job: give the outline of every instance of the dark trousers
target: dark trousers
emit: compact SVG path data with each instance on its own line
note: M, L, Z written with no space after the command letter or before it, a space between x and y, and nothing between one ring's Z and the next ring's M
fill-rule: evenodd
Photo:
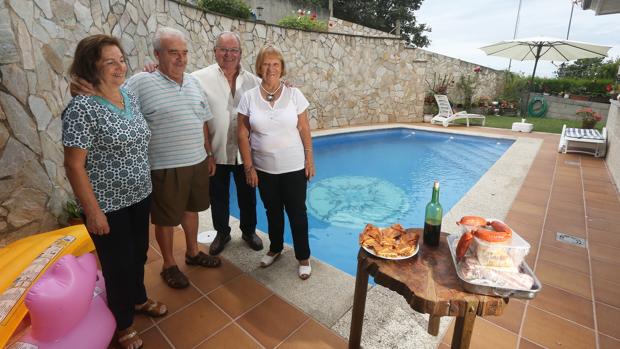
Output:
M305 170L291 172L280 174L271 174L260 171L257 171L259 180L258 184L260 196L264 204L268 221L268 232L270 240L270 251L274 253L278 253L282 251L283 247L284 233L284 209L286 211L290 224L293 240L295 255L297 260L304 260L310 258L310 250L308 236L308 222L305 202L307 182L305 175Z
M144 266L147 259L147 254L149 238L149 218L150 196L133 205L106 214L110 228L110 233L105 235L90 235L95 245L102 269L105 282L108 306L116 319L117 330L122 330L132 325L134 314L134 306L146 302L147 298L144 283Z
M230 210L229 206L230 194L229 195L231 173L233 175L236 187L238 204L240 212L240 226L241 230L244 235L251 235L255 233L257 221L256 210L256 190L248 185L247 186L243 165L223 165L217 164L215 176L210 177L210 188L211 210L212 219L215 229L219 235L229 235L231 230L229 223Z

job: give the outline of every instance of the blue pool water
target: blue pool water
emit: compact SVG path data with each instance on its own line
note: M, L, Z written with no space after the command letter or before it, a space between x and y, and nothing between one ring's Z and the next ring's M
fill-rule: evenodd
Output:
M356 256L359 248L358 236L367 222L380 226L387 226L397 222L406 227L423 227L425 205L430 199L434 179L440 181L440 201L446 214L511 145L511 140L441 133L400 128L396 129L351 133L318 137L313 138L316 175L309 184L307 201L312 255L352 275L356 273ZM267 222L263 203L258 199L258 229L267 232ZM239 217L234 184L231 188L231 215ZM293 245L287 220L286 225L285 241Z

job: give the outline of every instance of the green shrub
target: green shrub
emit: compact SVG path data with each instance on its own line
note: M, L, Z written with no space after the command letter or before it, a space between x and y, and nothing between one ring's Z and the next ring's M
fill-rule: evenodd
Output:
M309 16L301 16L294 15L288 16L282 18L277 24L281 26L286 27L297 29L312 31L327 31L328 26L327 22L314 19Z
M501 94L499 99L511 102L518 102L522 97L523 93L528 91L529 79L517 74L507 73L504 86Z
M249 7L241 0L198 0L197 6L202 9L211 11L237 18L246 19L250 18L251 11Z
M597 96L605 96L607 93L606 87L610 84L614 84L612 79L602 79L596 80L572 78L534 78L534 92L544 92L552 94L557 94L566 93L578 95Z

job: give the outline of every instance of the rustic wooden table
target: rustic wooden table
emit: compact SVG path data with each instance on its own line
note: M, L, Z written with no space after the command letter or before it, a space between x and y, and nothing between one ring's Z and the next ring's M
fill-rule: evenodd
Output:
M508 302L507 298L487 296L468 293L462 288L452 261L446 238L447 234L442 232L439 246L434 248L428 247L420 243L420 248L416 256L408 259L396 261L379 258L368 253L361 248L358 254L358 261L351 326L349 340L349 348L359 348L360 346L369 275L373 276L376 283L396 292L403 296L414 310L430 315L428 331L431 335L438 335L440 316L453 316L457 317L455 325L451 348L468 349L476 316L501 315ZM410 229L417 232L422 236L422 229Z

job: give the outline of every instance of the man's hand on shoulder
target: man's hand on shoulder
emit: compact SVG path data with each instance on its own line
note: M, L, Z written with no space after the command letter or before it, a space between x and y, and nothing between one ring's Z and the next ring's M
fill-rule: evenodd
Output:
M158 68L158 64L150 62L148 63L146 63L143 68L143 72L153 73Z
M72 97L79 95L84 95L91 96L95 94L95 89L93 85L87 81L81 78L73 76L70 82L70 93Z

